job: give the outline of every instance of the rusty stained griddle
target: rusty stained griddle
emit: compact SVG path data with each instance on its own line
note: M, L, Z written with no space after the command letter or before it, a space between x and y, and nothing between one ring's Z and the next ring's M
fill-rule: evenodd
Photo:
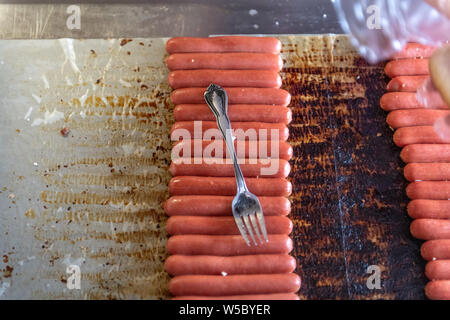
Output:
M0 279L1 298L169 299L167 287L169 278L163 269L167 236L164 227L166 217L160 205L168 196L170 149L169 131L173 121L167 77L163 39L114 40L75 40L73 44L81 77L71 69L71 64L56 40L8 42L2 58L14 78L21 78L5 97L11 106L5 109L1 134L11 156L2 158L0 205L2 209ZM281 36L285 65L283 70L284 86L292 95L293 120L289 127L294 153L290 178L293 184L292 210L294 249L292 253L297 259L297 272L302 278L301 299L424 299L424 263L419 254L420 243L409 235L409 221L405 208L407 201L399 151L392 142L392 132L385 123L385 112L379 108L379 100L387 82L382 65L368 66L356 53L345 36L324 35L320 36ZM36 105L31 93L40 99L31 116L31 121L55 109L64 113L64 121L41 126L32 126L22 119L30 105ZM66 266L81 263L82 291L66 290ZM366 268L371 265L379 265L382 271L381 290L368 290ZM33 69L24 68L28 60L15 60L15 51L36 56ZM65 138L60 135L61 126L67 126L71 131ZM44 74L47 78L47 84L40 79Z
M293 185L291 218L294 224L293 238L295 243L294 254L298 263L297 272L302 278L302 287L299 294L302 299L425 299L424 288L426 281L424 274L425 263L419 253L421 242L412 238L409 232L410 220L406 212L407 199L405 191L407 183L402 174L403 164L399 156L400 149L395 146L392 139L392 131L385 122L386 114L379 106L380 97L384 93L388 79L384 73L384 64L369 66L352 48L346 36L329 36L295 37L283 44L284 70L284 86L292 95L293 120L290 126L290 141L294 149L290 179ZM380 266L381 273L381 289L370 290L365 283L372 273L367 273L367 268L372 265Z

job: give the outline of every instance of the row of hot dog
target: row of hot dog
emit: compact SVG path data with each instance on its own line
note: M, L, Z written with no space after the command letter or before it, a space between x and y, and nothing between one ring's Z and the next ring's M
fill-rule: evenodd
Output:
M396 130L394 134L394 141L398 146L402 147L401 158L407 164L404 170L405 177L410 183L406 190L408 197L412 200L408 205L408 214L415 220L411 223L410 230L412 235L417 238L426 241L422 246L421 251L423 258L428 261L425 272L430 281L425 288L426 295L431 299L450 299L450 159L450 145L434 130L433 126L436 120L450 114L447 106L439 99L430 102L433 109L426 109L417 101L416 92L429 75L428 66L428 59L435 48L414 44L409 45L385 66L386 75L392 78L387 87L388 92L381 99L380 104L383 109L389 111L387 123Z
M166 228L170 236L166 247L170 255L165 263L166 271L174 277L170 280L169 289L176 299L298 299L296 293L300 286L300 278L293 272L296 266L296 260L289 255L294 245L289 236L292 230L292 223L287 216L290 212L289 196L292 186L286 178L290 170L288 161L292 155L292 149L286 141L288 137L287 125L293 117L288 107L290 100L290 94L281 88L281 79L278 73L283 64L279 56L281 45L279 39L254 37L218 37L214 38L173 38L168 41L166 48L170 55L166 61L170 73L167 81L174 90L170 98L175 105L174 113L176 122L171 131L175 153L183 158L172 162L170 170L173 176L169 186L171 197L165 203L164 208L169 217ZM210 129L217 129L215 118L204 101L203 94L210 82L225 87L230 105L229 114L233 129L254 130L256 135L249 135L244 143L239 141L242 151L238 156L243 160L241 166L248 188L259 197L264 214L270 242L259 246L247 246L236 226L231 210L231 203L236 191L234 172L230 163L212 163L208 157L194 160L196 156L185 150L200 149L200 158L215 141L204 139L204 134ZM211 153L211 157L227 158L225 143L219 141L221 154ZM272 165L276 160L278 167L271 173L261 178L261 170ZM265 150L265 161L254 159L261 149ZM197 121L201 121L200 138L196 137ZM176 132L188 133L189 138L177 136Z

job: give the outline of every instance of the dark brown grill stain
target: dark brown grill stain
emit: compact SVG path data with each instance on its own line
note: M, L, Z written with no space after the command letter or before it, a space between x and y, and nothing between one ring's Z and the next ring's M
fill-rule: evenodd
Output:
M406 213L407 198L405 194L406 182L401 174L403 165L399 156L399 149L392 143L392 132L385 122L386 114L379 106L380 97L384 93L387 81L382 64L374 66L367 65L354 51L346 37L338 36L290 37L291 44L283 47L283 58L286 62L283 72L285 89L292 94L293 121L290 126L290 141L294 149L290 179L293 183L292 208L294 250L293 254L297 259L297 272L302 278L302 287L299 294L302 299L424 299L423 288L426 282L423 273L424 265L419 252L421 242L413 239L409 232L410 220ZM369 290L365 284L370 274L366 273L369 265L378 265L381 270L381 289Z

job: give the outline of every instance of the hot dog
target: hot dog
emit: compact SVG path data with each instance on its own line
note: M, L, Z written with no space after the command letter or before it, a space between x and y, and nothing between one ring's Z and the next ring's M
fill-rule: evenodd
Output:
M186 37L177 37L169 39L166 44L166 51L171 54L173 53L208 52L243 52L266 53L278 54L281 49L281 43L278 39L271 37L232 36L223 36L219 37L202 38Z
M290 108L280 106L266 105L229 105L228 114L230 121L241 122L257 122L280 123L289 124L292 119L292 113ZM201 104L184 104L178 105L174 108L174 115L175 121L193 121L197 120L210 121L215 121L214 115L207 105Z
M413 182L408 185L406 189L407 196L411 199L417 199L440 200L445 200L450 199L450 181L416 181L418 182Z
M435 181L450 180L450 163L409 163L404 169L404 175L407 180L412 181L418 181L416 180L425 181Z
M442 239L438 240L430 240L425 242L421 247L421 254L424 259L428 261L431 261L435 259L439 260L442 259L450 259L450 240L446 239Z
M287 293L283 294L265 294L255 295L221 296L181 296L175 297L171 300L299 300L298 295L293 293Z
M413 236L418 239L423 240L450 239L450 220L436 219L415 219L410 226L410 231Z
M414 219L421 218L442 219L446 219L450 218L450 201L446 200L426 200L420 199L414 200L409 202L407 209L409 216Z
M288 106L290 102L291 96L286 90L275 88L253 88L245 87L241 88L229 87L224 89L226 90L228 97L228 103L233 104L260 104ZM201 104L205 102L203 94L206 90L206 86L205 88L182 88L174 90L170 95L171 101L175 104Z
M234 143L238 158L260 159L275 158L290 160L293 154L293 149L287 141L272 141L268 140L236 141ZM182 140L174 143L172 150L172 157L173 159L181 157L216 157L220 156L211 148L217 145L222 147L221 157L229 158L225 143L221 140L214 141L200 140L192 139L194 140ZM198 148L198 154L194 153L196 148ZM187 149L189 154L184 154Z
M234 173L233 164L231 164L231 159L227 164L225 159L221 159L220 163L216 164L211 161L219 159L204 158L199 160L200 163L195 163L195 159L188 158L190 159L179 158L172 162L170 166L170 173L174 176L197 176L234 177ZM243 173L244 177L274 177L283 178L288 176L290 171L290 165L288 161L281 159L269 159L264 161L258 160L252 161L243 159L238 162Z
M428 279L433 280L450 280L450 260L434 260L436 261L431 261L427 263L425 270L425 273Z
M168 76L168 82L172 89L198 87L206 87L212 83L225 87L242 87L267 88L279 88L282 83L281 78L277 71L265 70L223 70L204 69L200 70L179 70L170 72Z
M170 55L166 60L166 64L169 70L181 70L204 69L228 69L239 70L243 69L248 70L272 70L277 71L281 70L283 63L282 59L278 54L264 53L179 53Z
M391 91L410 92L416 92L417 90L423 83L428 77L429 76L397 76L390 81L387 86L387 90L393 92Z
M414 58L430 58L436 48L431 46L424 45L417 43L407 43L403 49L397 53L392 57L393 59Z
M443 139L437 134L432 126L416 126L414 127L406 127L400 128L396 130L393 136L394 142L397 146L402 147L407 145L416 144L444 144L448 142Z
M394 60L387 63L385 67L385 72L389 78L393 78L399 76L407 76L424 75L428 75L429 73L428 65L429 61L428 59L418 59L410 58L408 59L404 59Z
M442 117L449 115L450 111L446 110L437 110L419 109L414 110L396 110L389 113L386 120L390 127L394 128L394 129L402 127L419 126L433 126L436 120Z
M236 182L234 177L206 177L184 176L178 176L171 179L169 183L169 190L172 195L219 195L230 196L236 194ZM246 178L245 181L250 191L258 196L289 196L292 191L292 186L290 182L282 178Z
M428 298L432 300L450 300L450 280L436 280L428 282L428 283L425 288L425 292Z
M240 233L235 222L234 217L213 217L191 216L173 216L168 219L166 226L167 232L171 235L193 234L216 235L239 235ZM284 216L265 216L265 222L268 234L290 234L292 230L292 223L290 219Z
M266 140L278 140L285 141L288 139L289 133L288 127L284 124L280 123L245 122L244 122L232 122L232 130L238 141L251 140L259 140L259 138ZM215 121L202 121L197 123L194 121L183 121L181 122L175 122L171 129L171 135L172 141L178 141L187 134L188 140L196 138L196 127L199 132L199 138L204 137L206 131L207 131L215 136L215 138L222 139L222 136Z
M225 276L209 275L187 275L177 276L171 279L169 283L169 290L173 295L178 296L194 295L203 296L215 296L238 295L259 294L282 293L294 293L298 291L300 287L300 280L299 276L293 273L285 273L283 274L234 275Z
M269 242L255 246L248 246L241 235L176 235L170 237L167 243L167 251L173 255L177 254L184 255L203 255L226 256L265 254L287 254L293 249L293 244L288 235L268 235Z
M258 255L233 256L229 257L200 255L198 256L176 255L172 255L167 258L164 265L165 269L172 276L194 274L205 275L221 275L244 274L262 274L285 273L293 272L296 266L296 262L294 258L287 254L264 254Z
M450 162L450 144L412 144L404 147L401 152L400 156L402 160L406 163L419 162L423 163L442 162Z
M234 196L212 196L193 195L189 196L174 196L168 199L164 204L165 213L170 216L191 216L195 215L202 216L223 216L232 215L231 207ZM284 197L258 197L261 205L264 216L284 216L289 214L291 209L290 201Z
M404 109L422 109L425 107L417 101L417 96L416 92L387 92L381 97L380 101L380 105L383 110L390 111ZM443 109L448 110L448 106L447 108L442 100L443 99L437 99L433 96L431 102L430 100L428 108L439 109Z

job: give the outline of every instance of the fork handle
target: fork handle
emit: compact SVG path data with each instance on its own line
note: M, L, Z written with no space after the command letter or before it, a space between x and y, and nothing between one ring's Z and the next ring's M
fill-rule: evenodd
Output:
M230 120L226 114L222 114L221 116L217 117L217 123L220 130L226 143L231 158L233 162L233 166L235 174L237 188L237 192L248 191L244 178L243 174L238 163L238 159L236 153L234 145Z
M228 104L228 97L225 90L221 87L211 83L204 94L205 101L216 117L217 124L222 134L233 162L233 166L235 174L237 188L238 192L248 191L243 175L237 160L232 133L230 120L227 114Z

